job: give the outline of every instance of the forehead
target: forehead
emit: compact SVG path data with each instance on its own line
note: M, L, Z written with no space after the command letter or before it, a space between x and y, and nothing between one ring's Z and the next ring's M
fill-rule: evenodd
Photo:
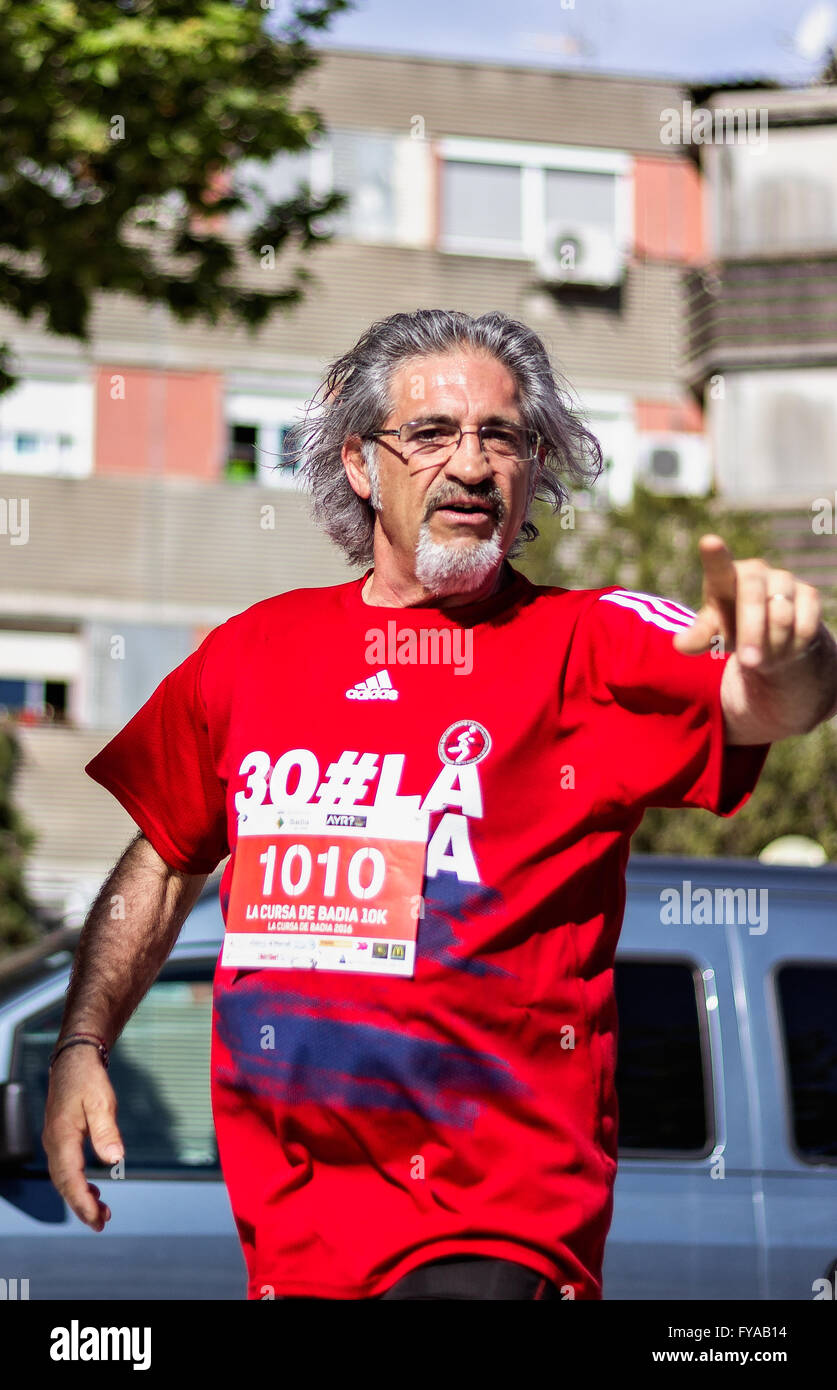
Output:
M390 397L395 411L408 407L424 412L429 407L482 411L511 410L518 406L518 387L513 373L497 359L489 355L460 351L436 355L418 356L395 370L390 383Z

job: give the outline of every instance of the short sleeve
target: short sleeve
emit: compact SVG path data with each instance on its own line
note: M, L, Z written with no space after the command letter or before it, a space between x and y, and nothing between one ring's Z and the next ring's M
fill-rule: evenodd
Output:
M183 873L211 873L228 852L224 786L215 769L206 710L201 692L201 675L207 652L215 636L216 628L189 657L164 678L147 701L115 737L85 766L85 772L115 796L161 856L172 867Z
M673 647L674 634L691 626L695 613L677 602L651 594L615 588L600 592L587 611L585 626L588 693L595 702L605 801L630 806L699 807L727 817L746 804L763 768L770 745L742 746L726 744L720 686L727 656L708 653L685 655Z

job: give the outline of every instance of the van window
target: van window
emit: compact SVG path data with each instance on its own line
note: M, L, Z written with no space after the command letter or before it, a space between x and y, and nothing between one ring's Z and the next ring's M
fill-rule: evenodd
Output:
M806 1162L837 1163L837 966L818 963L784 965L777 973L777 980L795 1148Z
M619 1104L619 1152L629 1154L637 1151L694 1157L710 1152L712 1126L707 1110L709 1072L701 977L697 966L689 962L616 959L615 988L619 1018L619 1035L616 1085Z
M210 1048L212 980L215 959L167 965L137 1009L110 1053L109 1075L118 1099L118 1124L126 1145L126 1167L135 1172L215 1176L220 1170L210 1102ZM63 993L59 1001L31 1016L17 1029L11 1078L25 1084L34 1142L34 1157L26 1166L28 1172L46 1172L46 1159L40 1140L46 1098L48 1058L57 1038L65 1001ZM102 1166L87 1140L84 1150L90 1167Z

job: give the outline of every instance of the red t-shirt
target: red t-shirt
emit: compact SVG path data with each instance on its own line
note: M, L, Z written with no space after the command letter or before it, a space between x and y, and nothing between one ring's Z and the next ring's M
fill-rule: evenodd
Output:
M380 1294L419 1263L464 1253L514 1259L556 1282L568 1297L600 1299L604 1242L611 1221L617 1138L613 959L623 915L629 840L647 806L699 806L727 816L744 804L758 777L768 749L725 746L719 689L725 658L680 655L671 640L695 615L675 602L614 588L577 591L538 586L509 568L509 584L485 602L451 610L368 606L361 597L363 580L269 597L215 628L84 770L115 794L168 864L192 874L211 872L229 851L219 894L226 919L237 841L237 806L270 801L270 775L281 758L284 792L294 791L342 809L396 796L419 796L431 809L414 978L296 969L215 969L211 1093L222 1167L249 1270L249 1298L284 1295L352 1299Z

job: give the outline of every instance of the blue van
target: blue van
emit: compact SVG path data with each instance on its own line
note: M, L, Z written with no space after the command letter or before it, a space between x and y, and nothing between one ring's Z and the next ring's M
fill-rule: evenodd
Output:
M620 1161L604 1269L605 1298L807 1300L837 1296L834 1273L837 1256L837 866L805 868L766 865L750 860L697 860L635 856L629 862L627 903L617 958L616 985L620 1024L617 1088L620 1106Z
M619 1032L620 1165L604 1272L604 1297L610 1299L813 1299L837 1297L837 867L786 868L745 860L696 860L636 855L629 862L627 903L616 968ZM207 884L163 970L113 1049L110 1066L127 1153L127 1181L98 1166L97 1179L114 1218L104 1234L93 1233L72 1215L49 1181L39 1139L46 1093L46 1066L60 1023L70 966L69 953L56 954L28 972L0 983L0 1296L36 1299L242 1299L246 1272L219 1166L209 1098L209 1046L213 971L223 931L215 877Z

